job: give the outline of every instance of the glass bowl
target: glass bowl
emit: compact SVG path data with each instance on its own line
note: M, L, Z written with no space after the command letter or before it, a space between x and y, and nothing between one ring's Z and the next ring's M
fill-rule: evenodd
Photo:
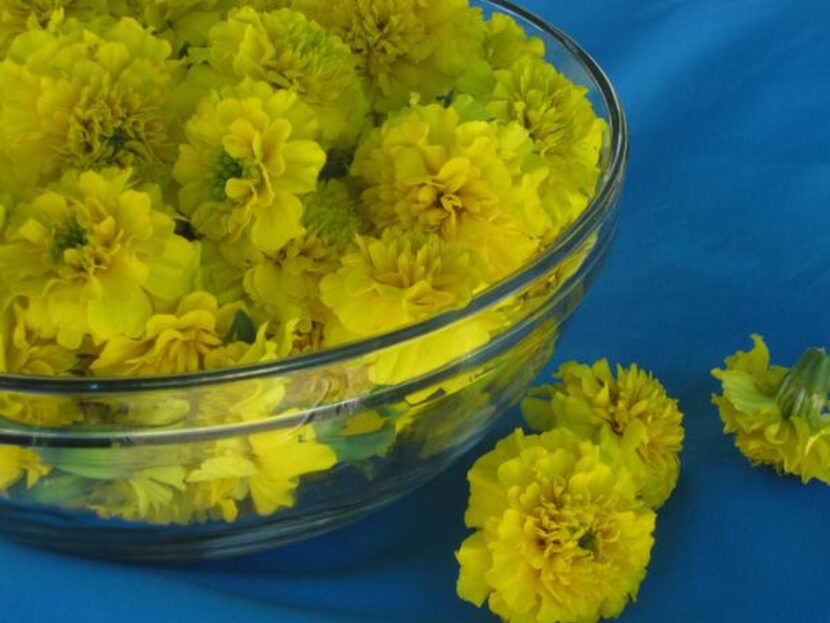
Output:
M177 376L93 380L0 375L0 416L0 452L0 533L21 542L83 555L136 560L204 559L246 553L315 535L367 514L429 481L483 437L497 418L516 404L551 356L556 339L602 265L616 230L616 208L627 159L627 133L623 112L611 83L593 60L564 33L507 1L478 1L486 14L496 10L512 15L529 33L545 40L549 59L570 79L584 86L598 115L606 120L608 129L601 156L602 173L594 200L578 221L531 265L477 296L467 308L446 313L389 334L329 350L261 365ZM36 422L44 413L67 423L62 429L20 425L14 421Z

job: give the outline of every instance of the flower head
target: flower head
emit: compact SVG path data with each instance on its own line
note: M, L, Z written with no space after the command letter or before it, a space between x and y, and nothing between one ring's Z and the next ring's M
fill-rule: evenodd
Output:
M250 6L230 12L227 20L221 22L211 29L207 48L202 54L221 77L236 82L244 78L265 82L277 90L285 89L298 94L299 98L315 112L320 124L322 141L328 145L352 143L361 131L368 108L361 81L355 70L355 60L349 48L337 37L298 11L287 9L260 13Z
M351 172L367 186L362 197L369 218L378 229L394 226L426 233L435 233L448 242L463 244L476 252L490 280L496 280L517 269L539 249L541 236L550 228L550 219L541 205L538 188L547 173L532 157L533 144L526 131L517 124L501 124L475 120L463 121L457 108L433 104L424 106L416 104L389 118L383 126L368 135L357 150Z
M465 540L456 554L461 567L457 588L461 597L479 606L487 601L491 610L503 619L518 623L541 623L551 621L590 621L616 616L635 595L644 576L652 548L655 513L640 501L628 470L614 461L602 448L563 428L540 435L525 436L520 429L497 444L493 451L479 459L468 474L471 489L466 524L477 531Z
M122 376L179 374L217 367L216 362L234 361L231 365L266 360L270 352L275 357L276 347L260 334L240 304L230 304L220 307L215 297L205 292L194 292L181 299L174 314L155 314L149 319L142 335L136 339L117 335L107 342L99 356L91 365L91 372L101 376ZM259 357L251 357L253 343L262 350Z
M0 273L11 296L24 296L28 301L28 321L45 337L56 336L60 346L76 349L86 335L99 342L118 335L139 336L153 311L153 297L167 302L176 300L192 287L198 255L193 245L175 234L173 219L164 212L157 191L140 192L131 188L131 171L106 170L102 172L67 173L61 181L27 203L21 203L13 207L4 242L0 246Z
M357 250L341 257L341 266L337 271L325 276L320 283L321 298L344 330L339 333L340 340L347 341L389 332L426 319L439 313L465 307L481 283L481 276L472 253L464 247L444 242L434 234L409 233L397 230L386 230L381 238L357 237ZM369 378L374 384L393 385L438 368L486 343L493 329L487 317L476 318L449 326L443 330L372 354L367 361ZM337 337L327 345L337 344Z
M268 516L280 509L294 506L295 492L303 476L331 469L337 462L337 457L330 447L316 441L312 426L303 426L294 428L259 434L242 439L219 442L216 449L187 476L188 488L186 494L200 512L232 522L237 518L239 502L250 499L255 512L261 516Z
M542 187L545 206L554 222L552 236L557 235L583 212L594 194L600 171L600 153L607 126L595 113L585 95L587 90L571 82L543 59L531 56L515 62L512 66L495 72L496 85L489 99L488 110L502 121L515 121L526 128L533 140L536 152L542 156L550 172Z
M827 400L826 389L819 395L795 403L786 399L786 392L780 392L787 378L791 386L809 380L806 376L814 372L795 367L789 376L786 368L770 365L770 352L761 336L754 335L754 348L747 352L738 352L725 360L726 369L715 369L712 374L722 383L723 393L712 397L719 409L725 432L734 434L736 447L755 465L768 465L781 472L799 475L804 483L814 478L830 484L830 417L823 408Z
M106 4L106 10L110 15L132 17L151 28L161 37L170 43L175 54L181 55L187 52L191 46L202 45L206 42L208 31L232 8L238 4L235 0L103 0Z
M28 322L25 305L19 300L13 302L0 317L0 372L22 375L49 376L66 376L74 372L78 362L78 356L75 352L60 345L53 339L43 338ZM31 426L58 427L71 424L81 419L83 411L74 400L56 396L46 396L0 391L0 412L4 418Z
M9 94L0 101L0 134L16 179L14 192L53 180L68 169L99 170L110 167L131 167L142 180L163 179L175 156L174 119L167 109L177 63L170 59L170 46L129 18L116 22L103 19L83 24L72 22L55 32L31 31L17 38L6 61L0 66L0 90Z
M640 490L639 494L648 505L657 508L666 501L676 485L680 468L679 454L684 436L681 414L674 399L670 398L658 380L635 365L627 368L618 365L615 376L605 359L590 366L572 362L564 364L557 374L559 384L535 390L523 404L525 417L532 427L538 430L549 430L557 426L564 426L589 439L619 445L627 466Z
M66 17L91 18L96 15L97 4L96 0L0 0L0 55L5 56L11 43L16 36L30 29L52 29Z
M351 49L357 59L358 69L365 78L374 110L385 113L405 105L413 92L420 94L427 101L450 91L469 65L480 54L484 35L484 22L478 9L471 8L466 0L296 0L294 5L342 39Z
M423 320L440 312L465 307L480 284L480 278L471 253L462 247L443 242L438 236L417 234L396 230L386 230L381 238L357 237L357 250L341 257L341 267L335 272L324 277L320 285L322 300L334 313L346 329L360 336L377 335Z
M212 240L233 242L246 235L261 250L276 251L290 240L302 234L302 204L298 196L315 190L318 176L325 162L325 153L316 141L318 127L314 114L295 93L274 90L264 83L245 83L203 100L196 115L186 125L188 143L180 147L180 157L174 169L174 176L181 183L180 206L198 231Z
M319 285L321 279L336 268L336 256L315 235L308 234L292 240L277 252L263 254L261 261L252 266L245 275L244 286L247 294L266 319L286 327L290 326L296 340L303 342L310 339L313 343L299 350L318 350L325 340L325 321L329 314L320 300Z
M511 16L501 13L494 13L488 21L484 47L484 58L494 69L499 70L509 69L522 60L531 58L542 59L545 54L545 44L539 37L530 37L516 22Z

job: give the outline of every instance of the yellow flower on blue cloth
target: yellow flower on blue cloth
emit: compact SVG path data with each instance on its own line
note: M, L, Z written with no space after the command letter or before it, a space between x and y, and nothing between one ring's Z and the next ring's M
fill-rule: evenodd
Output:
M178 63L170 58L170 46L130 18L118 21L103 18L82 24L74 20L54 32L43 30L28 31L16 39L0 68L0 90L8 95L0 99L0 137L15 180L5 191L19 193L34 185L54 180L68 169L97 170L112 167L132 167L140 180L160 182L169 177L169 167L175 158L175 119L168 109Z
M375 111L386 113L404 106L413 92L419 94L426 102L449 92L471 63L480 55L486 28L480 10L469 6L468 0L295 0L294 6L339 37L350 47L356 58L359 71L366 79L366 88Z
M260 13L250 6L231 11L227 19L215 25L210 31L208 44L205 50L192 53L197 58L204 57L217 74L220 81L236 82L245 78L265 82L275 89L293 91L317 116L321 131L321 142L327 145L350 145L363 129L368 107L361 80L356 71L356 61L349 48L340 39L298 11L286 9Z
M601 444L617 445L644 501L653 508L658 508L666 501L676 486L680 470L679 455L684 437L681 413L675 400L669 397L663 385L649 373L634 365L627 368L618 365L615 375L604 358L591 366L574 362L564 363L557 373L558 383L532 390L522 406L525 418L533 429L545 431L558 427L566 427L583 437Z
M256 247L264 251L277 251L287 242L303 233L302 220L303 206L299 196L315 190L318 176L325 162L326 154L317 142L318 122L313 112L295 93L275 90L263 82L245 82L237 87L227 88L203 99L196 114L186 125L187 143L180 147L180 155L173 172L181 187L179 195L181 209L200 233L212 240L233 242L248 236Z
M722 394L713 396L724 424L724 432L734 435L736 447L755 465L769 465L779 472L798 475L805 484L813 478L830 484L830 417L825 408L827 397L827 379L813 376L825 368L809 365L827 356L818 351L808 351L804 360L791 370L770 364L770 353L762 337L753 335L753 349L747 352L739 351L725 360L725 369L714 369L713 374L722 384ZM809 384L815 381L819 382L819 391L811 393ZM800 396L781 392L782 388L796 391Z
M173 302L190 290L194 281L198 259L198 248L175 233L174 221L159 203L159 193L150 188L147 193L132 189L131 170L110 169L102 172L70 172L31 201L12 206L0 251L0 270L7 296L27 298L27 321L44 337L55 337L62 347L78 349L86 336L98 342L120 335L136 337L143 332L154 308L154 300Z
M437 234L445 241L464 245L477 254L488 282L501 278L519 268L540 249L540 240L551 227L550 218L540 201L539 186L548 172L532 154L533 143L529 134L517 123L501 124L479 120L465 120L456 106L445 107L438 104L420 105L416 104L391 116L379 129L369 134L358 148L351 172L367 185L362 197L368 218L378 228L398 226L403 229Z
M464 541L456 554L459 564L458 595L480 607L486 602L495 614L512 623L593 622L618 615L629 601L635 598L649 561L656 513L640 500L633 478L615 453L616 448L597 445L564 428L537 435L525 435L520 429L497 444L494 450L480 458L469 471L470 497L465 523L476 531Z

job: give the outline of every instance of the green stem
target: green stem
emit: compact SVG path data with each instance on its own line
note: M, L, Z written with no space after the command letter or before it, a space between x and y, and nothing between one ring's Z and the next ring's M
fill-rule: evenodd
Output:
M812 348L806 351L799 360L788 372L782 381L777 392L777 401L782 414L786 418L798 416L814 424L821 424L825 423L824 409L828 401L828 393L830 393L830 357L824 349Z

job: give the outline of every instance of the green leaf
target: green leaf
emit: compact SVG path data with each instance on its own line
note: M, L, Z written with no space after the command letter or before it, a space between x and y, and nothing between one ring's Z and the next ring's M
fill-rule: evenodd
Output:
M93 482L82 477L57 471L53 472L40 480L32 489L21 486L14 492L14 499L23 502L46 505L63 505L76 503L88 494Z
M256 340L257 331L255 325L248 314L242 310L238 310L234 317L230 328L224 338L225 344L241 341L252 345Z

